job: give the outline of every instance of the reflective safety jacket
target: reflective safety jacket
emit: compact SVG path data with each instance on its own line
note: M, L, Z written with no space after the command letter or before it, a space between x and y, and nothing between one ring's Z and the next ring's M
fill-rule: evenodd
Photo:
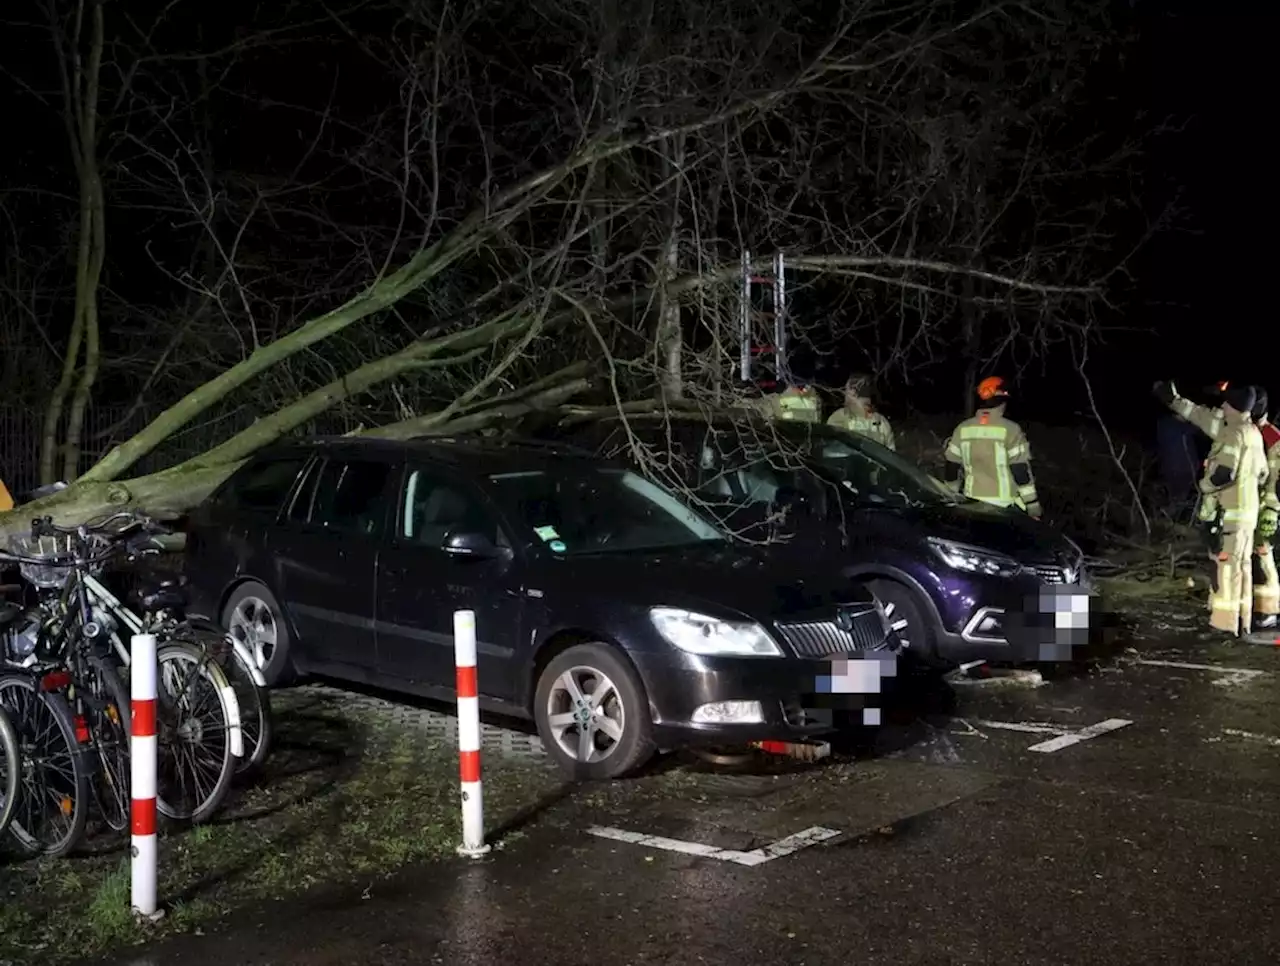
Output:
M1268 421L1257 427L1261 438L1267 473L1260 496L1260 506L1280 511L1280 496L1277 492L1277 485L1280 481L1280 430ZM1202 406L1177 395L1170 408L1177 416L1197 428L1215 442L1225 424L1225 414L1223 408Z
M896 442L890 422L885 416L875 411L869 400L860 399L854 407L845 406L835 411L827 420L828 425L866 436L891 450L896 450Z
M1004 403L991 408L981 409L972 417L959 424L948 441L945 450L945 460L959 465L963 476L963 495L999 506L1016 506L1022 510L1039 510L1037 490L1031 468L1031 451L1024 432L1018 424L1004 417Z
M1257 524L1261 495L1268 476L1268 467L1262 436L1247 413L1223 412L1222 423L1206 461L1199 489L1206 499L1213 500L1222 511L1223 531L1228 534L1238 531L1252 532Z
M1176 395L1169 407L1174 414L1197 428L1212 440L1216 438L1222 427L1224 418L1223 410L1218 407L1211 408L1197 404L1186 398Z
M816 423L821 422L821 401L813 390L806 388L790 387L775 396L775 412L778 419Z

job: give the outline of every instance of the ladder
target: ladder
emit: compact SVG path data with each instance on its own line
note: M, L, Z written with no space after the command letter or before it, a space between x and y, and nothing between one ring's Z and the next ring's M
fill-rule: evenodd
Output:
M739 324L740 379L747 384L753 382L762 389L771 390L787 380L787 317L784 255L780 252L774 254L771 273L759 275L752 274L750 252L743 250L741 258L741 280Z

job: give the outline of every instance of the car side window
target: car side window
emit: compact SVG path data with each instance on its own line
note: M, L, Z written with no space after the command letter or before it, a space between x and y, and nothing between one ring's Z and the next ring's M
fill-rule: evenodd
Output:
M354 533L375 537L382 535L386 517L386 496L392 465L383 462L354 460L346 461L332 459L327 461L318 476L309 514L305 519L328 530ZM292 515L295 519L308 510L303 500L299 500Z
M265 460L251 465L230 479L226 485L218 491L212 502L219 507L256 512L277 513L306 462L305 455L289 458Z
M500 547L508 545L496 519L484 503L479 493L458 483L441 478L427 470L411 468L405 479L401 502L399 537L406 541L439 550L449 534L457 532L479 533Z
M722 449L725 442L709 432L703 443L699 462L700 474L699 495L712 502L745 505L774 502L782 485L789 483L785 476L765 458L751 458L740 445L732 441Z

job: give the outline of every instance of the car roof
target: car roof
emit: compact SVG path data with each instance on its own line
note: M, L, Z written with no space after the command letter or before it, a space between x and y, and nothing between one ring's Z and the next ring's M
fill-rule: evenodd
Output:
M670 423L684 425L699 424L713 428L727 428L750 426L770 429L783 434L817 433L844 437L839 430L824 423L811 423L771 419L764 414L747 410L719 410L713 411L677 410L625 414L625 419L628 423L646 427ZM593 425L613 425L623 423L624 414L610 413L588 420L576 421L563 427L559 432L570 436Z
M458 436L444 437L439 436L392 439L374 437L316 436L280 443L261 451L261 459L285 458L292 455L317 454L346 458L420 459L443 465L462 473L481 476L507 472L564 469L594 469L612 465L587 451L565 443L532 439Z

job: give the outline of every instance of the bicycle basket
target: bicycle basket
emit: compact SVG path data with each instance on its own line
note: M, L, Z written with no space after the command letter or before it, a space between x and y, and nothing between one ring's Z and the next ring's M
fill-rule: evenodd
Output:
M64 535L34 537L26 536L14 536L10 538L9 545L11 552L24 559L18 564L23 577L34 586L43 590L55 589L64 586L74 559L74 547L71 537Z

